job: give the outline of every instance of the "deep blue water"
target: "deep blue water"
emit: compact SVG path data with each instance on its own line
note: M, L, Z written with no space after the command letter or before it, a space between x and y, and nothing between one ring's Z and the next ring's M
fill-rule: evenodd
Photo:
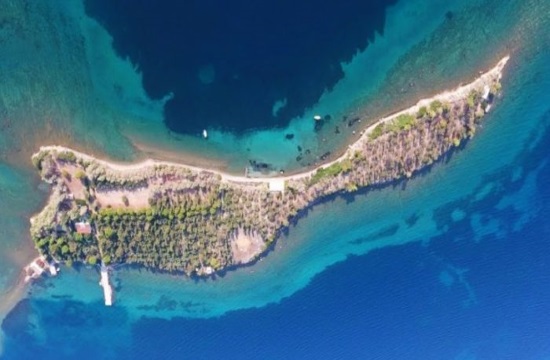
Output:
M305 108L316 103L324 90L332 88L343 76L341 65L373 40L376 32L383 34L386 8L398 0L382 0L334 2L275 0L218 2L214 1L184 1L86 0L87 13L98 19L113 36L116 50L124 57L128 56L143 74L144 87L150 97L159 99L172 92L175 97L165 105L165 123L171 130L181 133L194 134L211 127L232 131L237 134L252 129L262 129L286 126L291 119L302 114ZM285 100L287 104L273 116L274 102Z

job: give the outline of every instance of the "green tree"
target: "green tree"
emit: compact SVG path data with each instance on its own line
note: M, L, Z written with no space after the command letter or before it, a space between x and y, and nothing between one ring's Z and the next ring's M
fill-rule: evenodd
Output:
M107 226L103 229L103 233L106 239L113 240L116 235L115 231L109 226Z
M97 263L97 257L92 255L87 258L87 263L90 265L96 265Z
M214 269L216 269L220 268L220 264L221 265L218 259L213 257L214 258L210 258L209 262L210 266Z
M48 238L42 238L36 242L36 244L38 247L38 248L42 249L46 248L50 241L50 239Z
M111 259L110 255L104 255L102 258L102 262L106 265L107 265L111 263Z

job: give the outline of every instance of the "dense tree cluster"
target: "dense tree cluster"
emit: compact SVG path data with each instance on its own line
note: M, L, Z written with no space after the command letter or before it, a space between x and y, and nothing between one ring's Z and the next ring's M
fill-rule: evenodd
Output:
M73 262L83 262L94 264L99 256L100 252L95 237L91 234L81 234L76 232L76 224L81 217L80 212L80 207L75 204L62 188L55 188L48 204L41 214L33 219L31 227L31 234L37 248L42 254L46 254L71 266Z

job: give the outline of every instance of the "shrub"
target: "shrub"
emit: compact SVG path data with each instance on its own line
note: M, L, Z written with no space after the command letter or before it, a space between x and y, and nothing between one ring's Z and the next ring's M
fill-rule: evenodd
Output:
M42 162L44 158L48 155L48 153L44 151L40 151L39 153L33 156L31 160L32 160L33 165L39 170L42 170Z
M434 112L438 112L443 110L443 106L442 102L438 100L434 100L430 105L430 109Z
M76 162L76 157L74 153L70 151L63 151L58 153L57 154L57 159L61 161L68 162Z
M418 111L416 115L418 119L422 118L428 114L428 110L427 109L424 105L423 107L421 107Z
M467 103L470 108L473 108L475 105L476 99L477 101L478 93L474 90L472 90L469 94L467 99Z
M84 171L80 169L75 172L75 177L83 182L86 177L86 175Z
M75 203L79 206L86 206L88 204L86 200L82 199L75 199Z
M368 134L370 140L374 140L384 134L384 124L382 123L380 123Z
M351 170L353 165L350 159L348 157L340 162L341 170L341 171L345 173Z
M314 184L319 182L322 179L326 177L334 177L338 175L343 171L342 165L339 161L325 168L321 168L317 170L315 174L311 177L310 184L310 185L314 185Z
M63 169L62 172L62 176L69 181L71 180L71 176L69 172L67 170Z
M409 114L402 114L393 120L392 120L388 127L390 131L396 133L405 130L410 130L411 127L416 124L416 118L413 116Z

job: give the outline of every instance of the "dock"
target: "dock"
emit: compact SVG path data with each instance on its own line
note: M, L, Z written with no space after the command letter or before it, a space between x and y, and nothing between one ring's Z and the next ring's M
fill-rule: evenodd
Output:
M113 291L111 286L109 282L108 268L102 264L100 274L101 274L101 278L99 284L99 285L103 287L104 297L106 306L112 306L113 302Z

